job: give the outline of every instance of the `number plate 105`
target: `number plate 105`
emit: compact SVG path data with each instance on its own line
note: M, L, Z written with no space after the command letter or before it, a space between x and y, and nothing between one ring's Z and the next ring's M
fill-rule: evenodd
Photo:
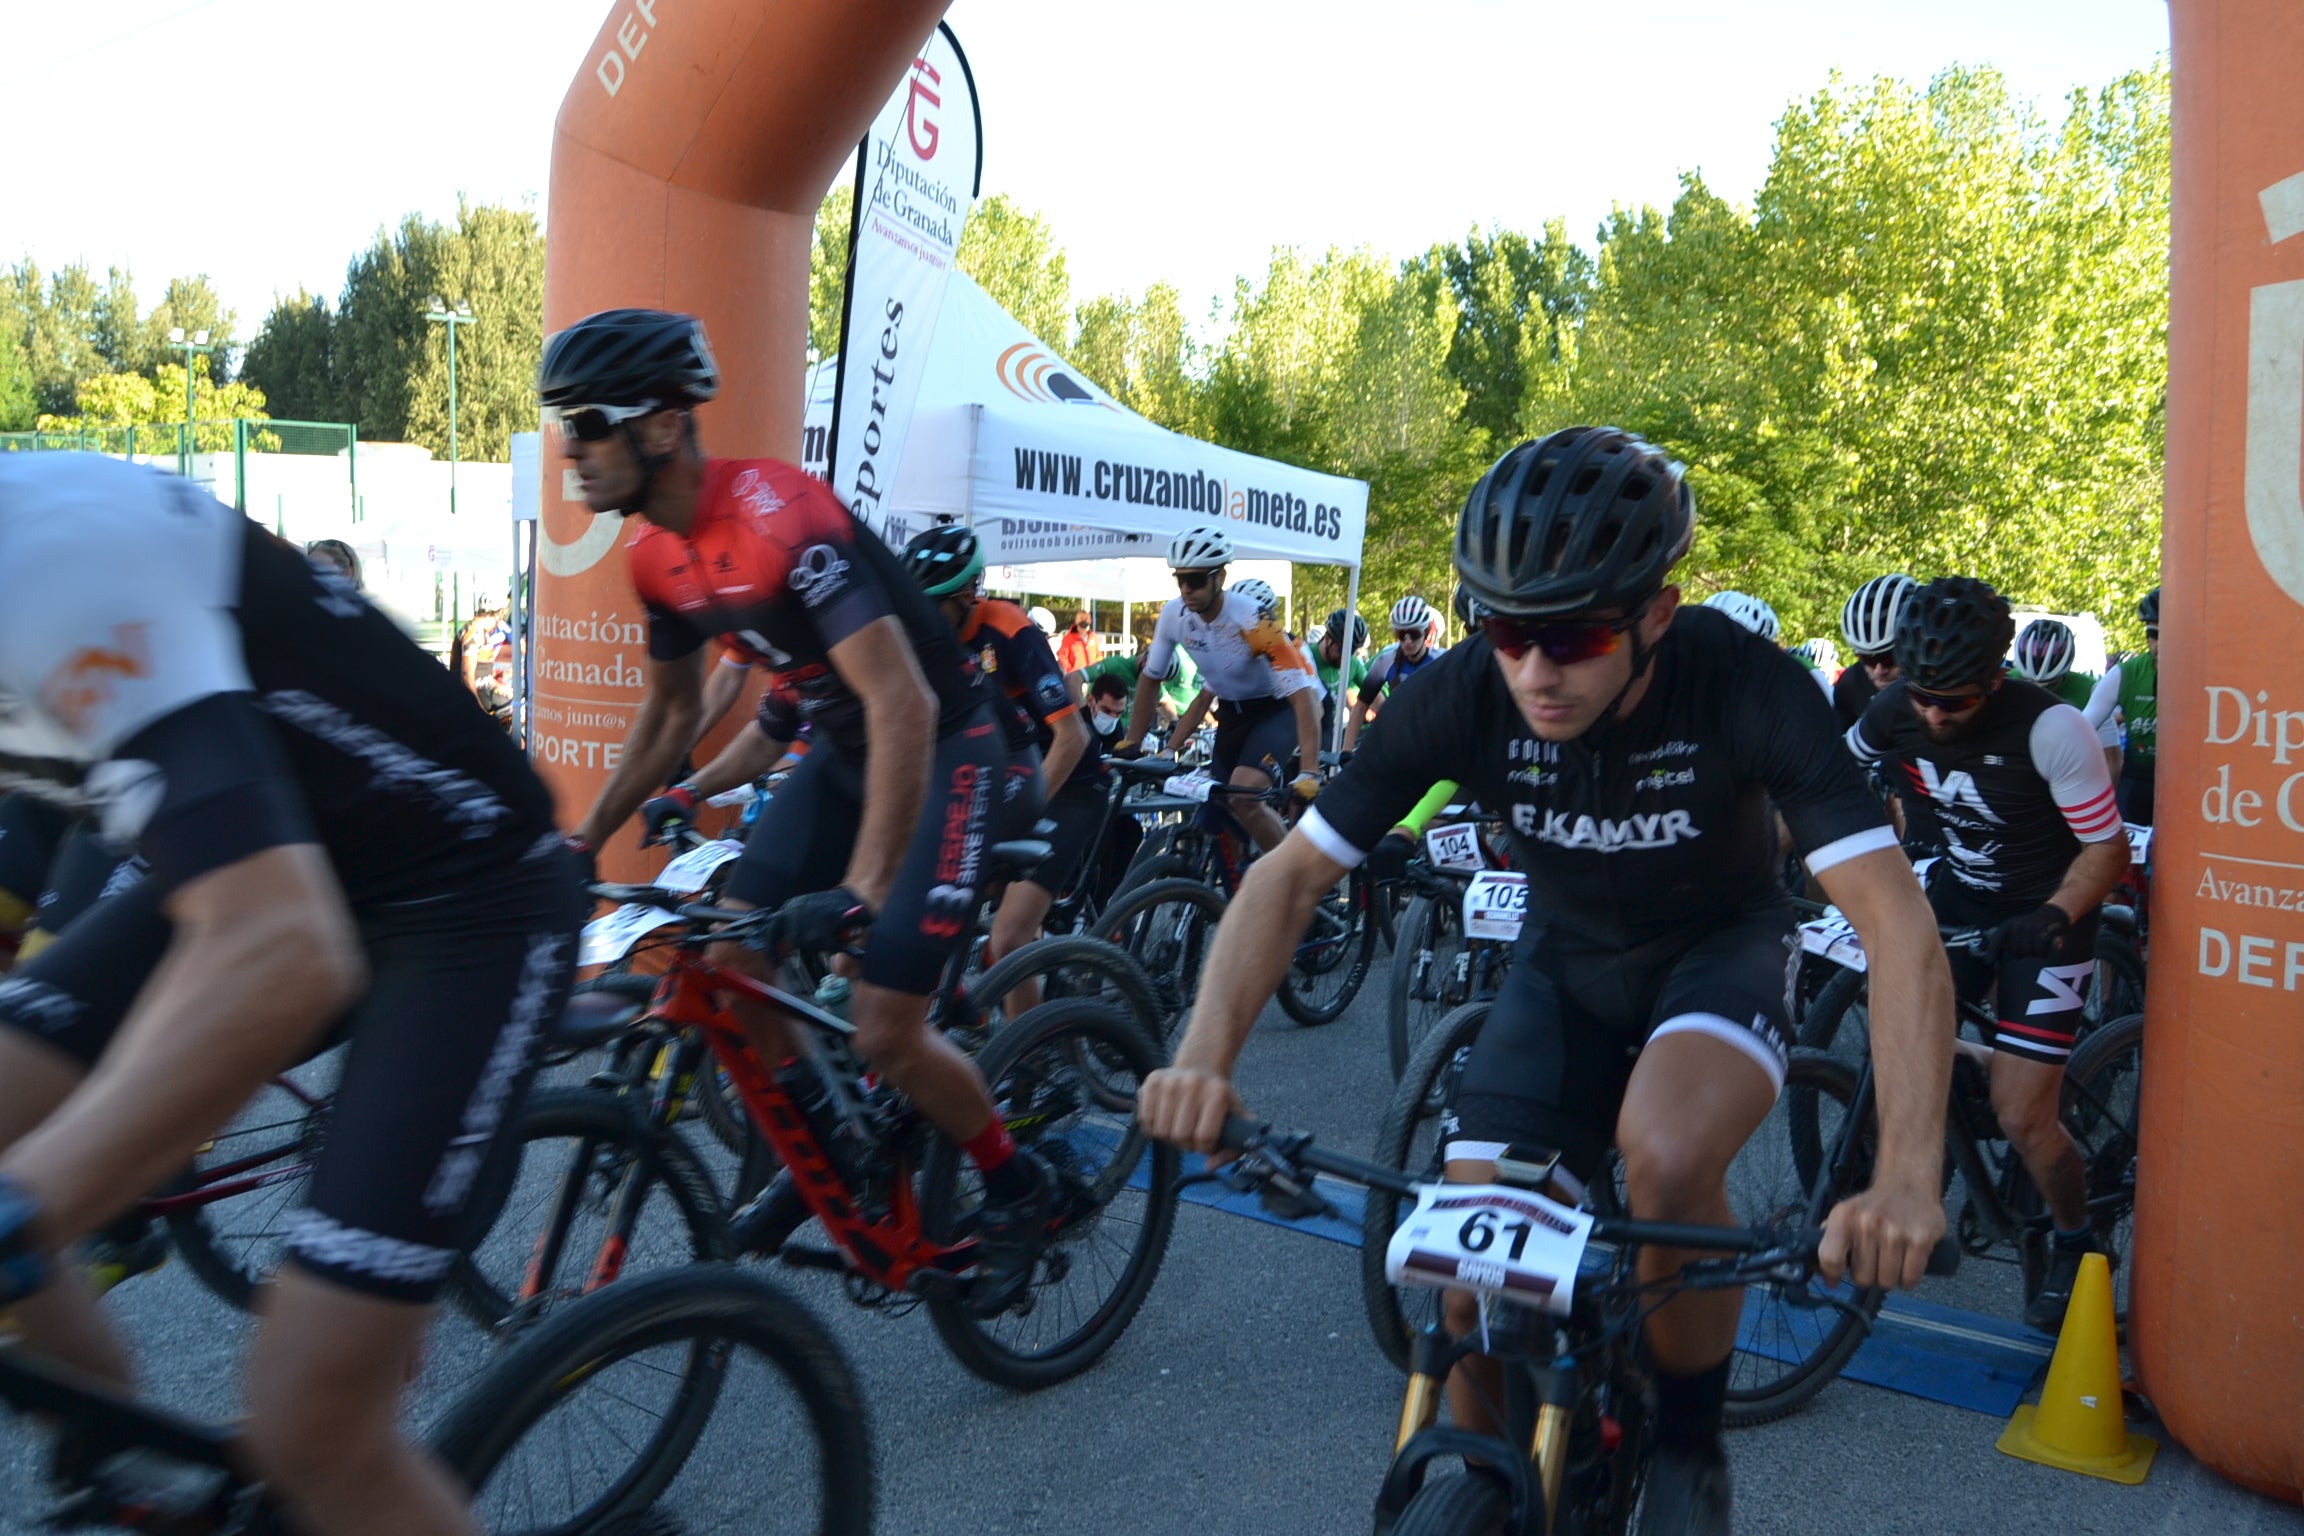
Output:
M1475 876L1467 888L1463 900L1464 927L1468 938L1511 942L1518 938L1527 906L1527 876L1522 872L1486 871Z
M1416 1208L1394 1234L1385 1255L1388 1282L1465 1289L1514 1300L1564 1316L1571 1308L1576 1277L1593 1223L1592 1218L1528 1191L1497 1185L1436 1184L1424 1187Z

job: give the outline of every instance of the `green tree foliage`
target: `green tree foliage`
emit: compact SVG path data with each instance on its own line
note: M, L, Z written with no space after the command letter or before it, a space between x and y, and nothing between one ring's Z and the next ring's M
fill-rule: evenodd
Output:
M20 431L30 427L36 415L34 378L17 337L11 330L0 329L0 431Z
M10 337L31 387L35 413L67 417L79 412L79 392L87 381L113 373L139 373L154 379L162 366L174 361L180 389L184 353L167 342L168 329L209 330L219 371L228 375L236 317L224 307L205 276L171 279L161 304L148 314L141 312L131 274L114 267L100 286L84 265L74 264L47 275L28 259L0 274L0 332Z
M1055 345L1068 335L1072 301L1066 259L1044 217L1023 209L1003 193L979 201L964 228L956 265L1032 332Z
M182 363L163 363L150 376L128 372L95 375L80 381L77 412L67 415L41 414L35 424L38 431L96 433L105 452L127 452L129 438L123 429L136 428L135 450L140 454L165 454L176 450L187 411L186 376ZM195 354L190 408L196 427L193 444L201 452L225 451L234 445L233 420L267 420L263 392L242 381L218 383L209 370L207 357Z
M534 380L542 349L543 235L532 211L462 203L452 224L410 215L351 261L338 306L304 292L277 301L244 364L244 373L294 419L353 420L367 439L417 442L444 458L450 449L446 326L425 319L429 299L469 303L476 319L456 334L456 449L466 459L503 461L513 432L533 429L537 416Z
M853 181L843 180L830 191L819 209L813 234L809 294L809 361L811 365L837 354L845 293L848 252L852 233L854 193Z

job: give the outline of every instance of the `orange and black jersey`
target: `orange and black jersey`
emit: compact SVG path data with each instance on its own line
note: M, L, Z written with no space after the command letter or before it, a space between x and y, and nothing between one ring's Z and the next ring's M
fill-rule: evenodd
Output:
M828 665L828 650L881 618L897 618L939 703L939 737L959 730L984 702L968 675L955 636L880 539L850 515L826 486L787 462L763 460L708 460L693 526L686 537L646 523L626 547L633 584L649 615L651 658L667 661L692 654L717 635L776 669L798 698L802 718L841 748L860 753L865 747L863 704Z
M1045 753L1054 739L1054 723L1077 712L1077 706L1046 636L1021 608L1006 600L987 598L976 603L959 635L963 648L986 693L993 699L1011 755L1033 746ZM1085 754L1082 768L1094 767L1092 754Z

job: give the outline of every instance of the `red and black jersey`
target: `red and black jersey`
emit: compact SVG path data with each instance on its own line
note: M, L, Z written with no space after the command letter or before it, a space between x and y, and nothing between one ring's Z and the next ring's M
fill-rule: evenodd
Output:
M828 664L828 650L881 618L894 617L902 625L939 707L939 737L957 731L972 718L984 699L967 674L956 637L880 539L850 515L826 486L787 462L764 460L708 460L693 525L685 537L646 523L627 547L631 577L650 619L650 656L665 661L692 654L718 635L774 668L798 698L802 717L836 745L858 753L865 747L862 703Z

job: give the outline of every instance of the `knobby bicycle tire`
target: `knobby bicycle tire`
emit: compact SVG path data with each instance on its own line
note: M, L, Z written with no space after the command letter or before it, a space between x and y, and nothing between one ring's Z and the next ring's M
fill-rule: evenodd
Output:
M1137 962L1154 989L1159 1015L1156 1039L1170 1040L1180 1019L1196 999L1199 980L1216 929L1228 905L1222 895L1197 880L1179 877L1152 881L1116 898L1099 919L1096 936L1119 946ZM1147 924L1148 916L1170 907L1177 909L1173 917Z
M1284 1011L1301 1026L1315 1027L1339 1020L1359 993L1373 965L1376 937L1374 889L1364 868L1355 868L1340 884L1344 893L1340 898L1332 894L1316 908L1306 938L1325 925L1341 925L1342 933L1313 941L1319 949L1311 964L1303 957L1304 941L1298 943L1299 958L1285 974L1276 995ZM1315 991L1342 970L1334 995L1315 1001Z
M1066 1225L1036 1265L1032 1312L980 1319L969 1311L963 1294L931 1295L927 1308L941 1338L962 1366L986 1380L1021 1391L1050 1386L1085 1371L1115 1343L1142 1305L1161 1266L1173 1225L1180 1157L1172 1145L1150 1142L1133 1116L1109 1108L1116 1095L1132 1101L1136 1087L1165 1059L1160 1051L1124 1014L1098 1001L1061 998L1029 1011L996 1035L975 1059L1019 1145L1084 1180L1095 1210ZM1026 1346L1002 1336L1012 1321L1021 1329L1072 1271L1074 1251L1098 1239L1115 1203L1132 1195L1137 1175L1143 1176L1142 1213L1116 1278L1069 1332ZM940 1136L934 1141L922 1178L921 1224L931 1240L950 1244L969 1234L979 1202L976 1176L957 1146ZM1094 1107L1097 1121L1065 1126L1071 1114ZM1134 1079L1124 1087L1112 1083L1106 1073Z
M1846 1288L1866 1323L1822 1302L1820 1277L1794 1286L1781 1281L1746 1288L1747 1320L1732 1358L1725 1421L1731 1428L1753 1426L1784 1417L1824 1389L1861 1345L1886 1293L1880 1288ZM1769 1209L1735 1208L1736 1223L1746 1225L1802 1219L1820 1180L1826 1177L1843 1132L1863 1136L1849 1182L1852 1190L1868 1186L1877 1148L1876 1122L1869 1118L1861 1128L1847 1125L1846 1109L1854 1100L1857 1076L1843 1063L1820 1052L1796 1048L1791 1054L1779 1109L1755 1134L1745 1151L1766 1150L1762 1137L1785 1136L1793 1179L1766 1193ZM1823 1126L1821 1100L1828 1098L1841 1108L1838 1127ZM1731 1201L1740 1194L1735 1163L1730 1168ZM1762 1318L1750 1320L1756 1298Z
M969 993L987 1008L996 1007L1019 982L1067 971L1092 973L1120 999L1140 1029L1156 1040L1165 1038L1164 1003L1159 989L1143 967L1123 947L1097 934L1050 935L1023 945L967 981ZM1056 996L1044 986L1043 998Z
M599 1179L610 1196L635 1169L642 1181L638 1195L651 1204L659 1191L670 1199L688 1240L677 1261L690 1263L733 1258L721 1196L696 1153L676 1131L643 1123L631 1100L599 1087L549 1089L534 1095L513 1128L514 1148L492 1163L487 1222L480 1229L489 1233L452 1271L447 1295L460 1311L481 1328L496 1332L517 1314L526 1324L541 1308L518 1300L523 1270L491 1275L490 1247L527 1162L519 1152L532 1142L573 1141L588 1164L580 1185L568 1184L575 1167L566 1156L526 1171L551 1181L537 1202L520 1202L523 1213L541 1203L546 1225L560 1218L563 1200L589 1201ZM566 1245L556 1275L544 1277L547 1293L540 1303L564 1302L586 1280L599 1254L598 1245L580 1240ZM529 1264L540 1227L504 1234L507 1268ZM625 1264L639 1255L627 1251Z
M2115 1311L2124 1316L2138 1170L2138 1127L2135 1116L2141 1099L2141 1070L2145 1024L2142 1012L2109 1019L2079 1044L2067 1062L2062 1093L2062 1116L2081 1151L2089 1202L2100 1239L2113 1251Z
M1468 1469L1461 1474L1430 1477L1400 1513L1391 1528L1392 1536L1505 1536L1511 1512L1510 1492L1497 1479ZM1540 1529L1544 1517L1539 1509L1534 1516Z
M1370 1154L1373 1161L1419 1177L1440 1177L1440 1146L1411 1168L1411 1146L1419 1126L1436 1118L1444 1107L1444 1082L1458 1050L1470 1045L1485 1022L1492 1002L1481 998L1453 1010L1426 1033L1403 1074L1382 1119ZM1390 1193L1371 1188L1366 1195L1360 1255L1364 1309L1378 1349L1401 1371L1408 1371L1412 1335L1422 1324L1402 1312L1400 1293L1385 1277L1385 1253L1399 1224L1403 1201ZM1436 1314L1438 1291L1415 1286L1427 1311Z
M577 1517L535 1533L627 1529L659 1499L684 1466L714 1412L734 1346L749 1348L771 1364L799 1399L818 1445L818 1536L867 1536L873 1525L874 1477L869 1421L856 1378L845 1356L812 1314L784 1290L756 1274L715 1266L697 1266L659 1273L608 1288L560 1311L499 1355L432 1432L432 1449L481 1501L515 1447L555 1408L624 1358L661 1344L689 1344L676 1404L657 1433L619 1470L601 1469L605 1489Z
M1404 1073L1419 1039L1447 1010L1469 999L1449 999L1456 957L1466 949L1459 910L1453 901L1441 901L1428 894L1415 896L1399 924L1399 940L1392 953L1387 1014L1387 1037L1392 1069L1396 1082Z

